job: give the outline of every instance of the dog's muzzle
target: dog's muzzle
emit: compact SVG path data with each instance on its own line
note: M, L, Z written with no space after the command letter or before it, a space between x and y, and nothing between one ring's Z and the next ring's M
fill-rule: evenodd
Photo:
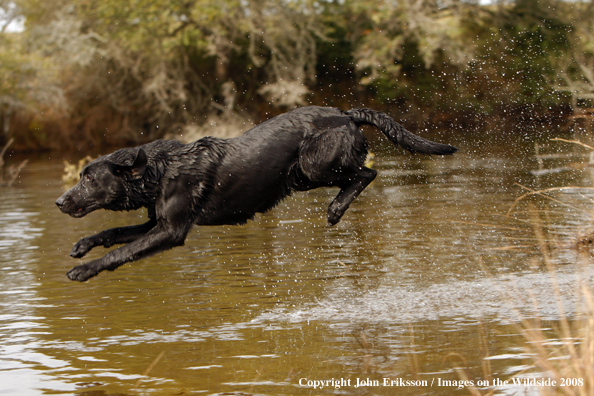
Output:
M82 217L91 211L88 207L78 206L71 197L69 197L66 193L56 200L56 204L62 213L64 213L76 218Z

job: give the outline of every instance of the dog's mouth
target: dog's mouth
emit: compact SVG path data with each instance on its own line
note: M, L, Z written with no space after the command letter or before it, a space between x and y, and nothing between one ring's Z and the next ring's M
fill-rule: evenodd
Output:
M66 213L72 217L77 218L81 218L99 208L99 206L95 204L90 204L90 205L82 207L78 207L74 206L71 210L66 211L62 210L65 214Z
M72 212L64 212L75 218L79 218L83 217L91 211L84 208L78 208L78 209Z
M56 204L59 208L61 212L69 215L75 218L79 218L83 217L94 210L97 209L96 205L92 204L85 206L80 206L76 205L70 200L61 198L56 201Z

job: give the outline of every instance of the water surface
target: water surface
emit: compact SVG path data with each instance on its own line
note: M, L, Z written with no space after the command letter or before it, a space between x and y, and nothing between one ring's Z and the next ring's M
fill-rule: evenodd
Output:
M505 216L516 199L529 190L563 186L592 187L592 177L586 151L572 144L548 141L559 134L513 131L506 133L443 135L434 138L457 145L461 152L448 158L407 155L380 142L372 144L379 177L351 206L341 222L331 229L326 226L326 207L338 191L326 188L293 195L272 211L243 226L197 227L190 232L186 245L100 275L85 283L70 282L64 273L79 262L67 256L76 240L107 228L144 222L145 212L118 213L99 211L77 220L60 213L53 203L67 187L61 180L63 155L53 154L32 160L13 187L0 189L0 393L24 395L55 394L105 395L260 394L269 395L468 394L452 386L438 386L436 381L460 379L454 368L464 359L470 379L509 378L529 365L517 324L521 317L541 317L544 327L555 325L561 316L553 282L542 264L542 241L535 237L535 229L542 228L559 271L556 278L565 312L572 319L581 309L577 283L592 283L593 270L579 263L570 244L589 226L593 192L582 187L549 192L551 199L535 196L521 200L509 218ZM357 380L380 380L384 378L433 381L433 387L353 387ZM351 386L312 389L310 380L351 380ZM542 152L562 154L545 160L548 171L540 172L533 144L543 144ZM98 258L106 249L96 248L86 259ZM519 389L500 388L497 392L512 394Z

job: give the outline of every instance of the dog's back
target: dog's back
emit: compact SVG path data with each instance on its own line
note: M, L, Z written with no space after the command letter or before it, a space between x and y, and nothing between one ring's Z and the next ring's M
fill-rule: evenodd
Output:
M216 168L216 177L217 183L213 185L216 200L208 202L205 212L212 214L199 219L197 223L206 222L212 224L244 223L258 213L267 211L292 192L298 190L307 190L324 185L334 185L338 166L342 166L346 176L349 166L357 167L362 165L367 152L364 137L350 117L346 116L339 110L334 108L311 106L294 110L275 117L253 128L242 135L225 141L225 154ZM356 140L361 144L356 145L350 144Z

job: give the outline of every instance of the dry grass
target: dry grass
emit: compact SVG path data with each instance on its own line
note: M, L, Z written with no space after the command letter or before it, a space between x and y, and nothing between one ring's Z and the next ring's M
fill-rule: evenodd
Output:
M64 160L64 173L62 177L63 182L67 184L72 184L76 183L79 179L79 175L83 168L94 159L90 156L86 156L78 161L79 162L75 164L71 164Z
M594 295L587 285L583 280L588 278L578 274L576 288L582 299L580 310L576 317L570 320L565 313L557 280L557 264L551 248L544 234L541 220L537 212L533 207L529 207L530 216L535 236L538 242L542 260L550 277L554 290L560 318L558 327L553 329L552 333L543 331L540 318L526 319L521 319L520 330L526 341L527 352L532 356L532 363L536 372L541 373L543 378L550 378L554 380L557 386L545 386L540 388L540 395L594 395ZM583 270L590 260L584 255L578 255Z
M230 112L225 112L221 115L216 116L214 115L208 116L204 124L200 125L189 124L182 127L179 134L170 134L165 137L179 140L185 143L190 143L206 136L211 136L221 138L227 138L239 136L244 132L254 127L253 122L248 118L238 113Z
M15 141L11 138L0 152L0 186L12 186L16 180L21 171L27 164L29 160L23 160L20 164L16 165L12 165L8 167L5 172L4 166L5 164L4 158L3 158L10 145Z
M576 282L575 289L581 298L581 304L577 312L570 318L565 313L561 292L557 281L558 263L555 252L557 248L549 242L539 213L532 205L528 205L528 214L533 234L540 252L538 259L530 263L533 271L540 271L543 266L550 278L556 299L559 318L558 323L552 328L544 325L540 317L524 317L518 308L515 313L518 319L517 332L523 336L526 356L530 356L527 362L528 368L510 378L500 378L513 384L514 378L522 384L524 379L548 379L556 381L554 386L538 386L538 394L546 396L559 395L584 396L594 394L594 294L585 281L589 279L585 271L591 263L591 256L589 250L585 249L578 251L578 265L576 269ZM493 384L493 375L490 366L487 335L481 325L479 337L483 340L485 348L483 352L482 378ZM449 358L453 358L461 363L455 366L461 380L467 381L472 379L463 356L459 354L450 354ZM489 396L497 393L497 387L479 389L475 386L470 386L466 389L474 396ZM513 307L518 293L532 295L531 291L515 289L505 291L503 296ZM518 385L518 394L523 394L522 385ZM534 385L528 385L534 391ZM536 309L536 300L533 298Z

